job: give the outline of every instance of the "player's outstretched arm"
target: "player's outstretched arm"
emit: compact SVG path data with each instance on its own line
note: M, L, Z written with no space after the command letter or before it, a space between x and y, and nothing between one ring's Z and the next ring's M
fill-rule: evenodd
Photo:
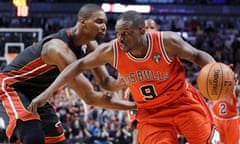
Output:
M111 64L113 60L113 52L111 43L106 43L98 47L95 51L90 53L90 54L83 58L74 62L66 67L57 78L44 92L34 99L33 100L31 104L28 106L29 110L35 113L37 112L37 108L40 107L45 104L49 97L61 86L68 82L69 82L70 86L77 92L79 96L89 104L103 107L112 109L116 109L125 110L132 109L136 107L134 103L123 101L125 100L116 100L100 92L95 92L92 87L90 82L81 74L78 74L85 70L94 68L98 66L102 65L106 63L110 63ZM77 83L77 85L75 81L79 82ZM77 77L75 76L80 75Z
M119 99L112 97L112 94L107 92L95 92L91 94L93 95L84 96L83 99L88 103L86 104L102 107L109 109L120 110L131 110L136 109L136 105L134 102L130 102L125 100ZM33 99L28 108L29 111L34 113L34 114L38 115L38 111L37 113L38 108L44 106L48 100L50 96L49 95L45 90L44 92L40 94L40 95Z
M110 41L109 43L105 43L100 45L99 46L96 50L90 53L86 56L80 59L75 61L67 66L63 70L56 79L45 91L46 94L51 95L60 87L69 82L70 82L75 79L77 75L81 74L84 70L90 70L97 67L101 66L107 63L113 64L112 63L114 58L113 53L112 45ZM88 81L87 79L83 79L81 76L80 79L77 81ZM71 82L70 85L72 84Z
M177 33L166 31L168 32L163 32L163 40L164 46L166 50L169 57L172 58L176 56L182 59L192 62L196 64L200 67L202 67L207 64L210 63L215 62L214 58L209 54L203 51L199 50L195 48L190 44L182 39Z

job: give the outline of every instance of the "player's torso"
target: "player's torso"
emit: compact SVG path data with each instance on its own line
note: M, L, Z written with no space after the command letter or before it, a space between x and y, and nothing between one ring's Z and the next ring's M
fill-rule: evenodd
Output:
M17 89L19 89L24 93L33 95L35 94L39 94L51 84L59 74L60 72L56 66L46 64L41 58L41 48L44 42L45 42L53 38L61 39L62 40L68 44L68 45L78 58L83 57L83 53L80 48L75 47L73 43L71 38L70 31L66 29L63 29L58 32L47 37L42 40L34 45L28 47L13 60L10 64L5 67L2 71L6 77L7 83Z
M116 59L115 66L118 70L128 85L131 91L134 95L134 99L136 103L137 103L139 107L146 106L150 108L153 107L160 106L160 104L165 104L171 101L181 94L185 83L184 76L184 70L183 66L178 58L171 59L168 57L164 48L160 33L154 32L147 35L148 37L149 45L148 50L144 58L136 58L129 53L125 53L121 50L118 42L116 41L114 45Z

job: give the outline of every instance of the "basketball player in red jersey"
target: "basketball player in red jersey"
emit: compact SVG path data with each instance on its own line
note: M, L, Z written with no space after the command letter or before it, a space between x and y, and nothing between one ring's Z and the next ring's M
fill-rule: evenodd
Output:
M167 31L146 32L144 18L138 13L134 11L128 11L120 15L116 22L115 29L117 38L107 43L102 44L93 52L82 59L75 62L67 67L59 76L51 86L31 102L29 109L36 113L36 108L40 106L57 88L64 84L74 76L85 70L107 63L112 64L118 71L128 85L133 96L134 101L137 106L137 116L136 114L139 142L141 144L158 144L167 143L178 144L177 134L183 135L190 144L197 144L216 143L219 135L213 125L213 119L210 111L205 101L195 88L185 80L184 67L180 60L181 58L194 63L201 67L209 63L215 62L212 56L203 51L196 49L186 42L177 34L173 32Z
M153 30L158 30L158 28L157 24L155 20L148 18L150 19L146 19L145 22L145 27L146 31L153 31L151 30L155 31Z
M6 132L10 142L14 142L17 138L22 144L42 144L46 143L57 144L62 144L66 143L64 133L58 118L53 107L48 103L44 104L44 106L38 109L39 115L35 115L26 110L31 101L49 86L63 69L69 64L93 51L96 46L96 42L95 40L104 35L106 31L107 18L105 13L98 5L92 4L86 4L79 10L77 23L74 27L63 29L56 33L50 35L44 38L39 42L34 45L28 47L21 53L8 65L0 73L1 86L0 95L0 101L9 120ZM82 98L89 104L92 105L102 106L107 108L128 110L135 107L134 104L126 101L117 101L106 95L101 92L95 92L89 81L88 81L82 74L71 78L70 85L77 93ZM106 69L100 67L92 70L97 77L97 80L104 88L112 90L122 88L126 84L117 85L118 82L108 76Z
M132 144L136 144L140 143L138 141L138 135L137 124L136 115L137 111L135 110L129 110L128 112L128 116L131 123L131 125L133 129L133 137L132 135L133 141L132 139ZM149 18L145 20L145 28L147 32L155 31L159 30L157 28L157 23L152 19ZM133 99L132 93L131 93L129 88L127 88L125 92L124 98L127 100L131 101L135 101Z
M236 74L235 76L237 81L233 93L232 93L224 99L220 100L211 101L210 103L210 107L211 107L215 123L220 133L220 135L221 143L226 144L236 144L240 143L240 139L239 136L240 134L238 126L239 126L239 114L237 105L238 103L237 97L240 90L238 83L237 76Z

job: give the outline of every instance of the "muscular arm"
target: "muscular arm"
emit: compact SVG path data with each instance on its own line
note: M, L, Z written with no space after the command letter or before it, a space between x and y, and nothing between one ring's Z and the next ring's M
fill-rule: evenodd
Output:
M56 65L63 74L60 74L56 81L39 96L34 100L32 100L36 102L40 99L48 99L48 97L54 93L59 87L67 82L87 104L99 106L107 108L125 110L135 108L135 104L122 100L116 100L108 96L103 94L102 92L95 92L90 82L81 74L79 74L83 71L78 71L78 65L75 73L68 75L67 71L71 70L71 67L79 63L75 63L76 59L75 55L72 52L68 47L63 41L57 39L53 39L43 45L42 54L42 58L47 64ZM61 79L64 81L59 84L58 83L59 79L61 82ZM92 67L87 67L86 69L90 69L94 67ZM71 66L67 66L72 63L74 64ZM85 59L87 59L92 56L86 56L89 57ZM83 70L85 70L85 68L83 65ZM30 104L30 109L32 109L32 107ZM64 76L67 75L66 79ZM100 65L104 63L102 61L102 63ZM63 79L61 75L63 75Z
M116 91L120 90L124 88L126 88L126 84L125 83L121 77L119 77L116 79L110 76L108 76L104 78L104 77L100 72L96 71L94 72L92 72L94 76L94 77L99 85L104 89L110 91ZM101 80L97 80L97 78L102 78ZM108 73L107 70L106 73Z
M111 64L113 60L113 53L112 46L110 43L106 43L101 45L97 48L97 49L86 56L74 62L66 67L57 78L51 85L48 89L47 88L48 93L52 93L58 88L68 82L72 81L74 77L81 73L85 70L89 70L105 64L108 63L110 63Z
M125 82L120 78L122 77L118 77L118 79L116 79L109 75L108 71L107 70L105 65L101 65L103 66L99 66L95 68L91 69L92 74L93 74L95 79L97 82L103 89L111 91L115 91L125 88L126 86ZM86 45L89 47L87 48L91 50L91 51L95 50L96 46L97 48L97 43L93 43L93 42Z
M192 46L188 43L183 40L179 35L173 32L163 32L163 40L164 46L169 57L171 58L175 57L175 56L188 61L192 62L196 64L200 67L202 67L207 64L215 61L212 56L205 52L197 49Z

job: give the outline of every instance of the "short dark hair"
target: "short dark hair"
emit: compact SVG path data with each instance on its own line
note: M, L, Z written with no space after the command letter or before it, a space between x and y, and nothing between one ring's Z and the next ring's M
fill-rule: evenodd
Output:
M132 26L139 28L145 28L145 24L143 16L139 13L135 11L131 10L129 11L127 11L120 15L118 19L119 20L121 19L125 21L129 21L132 22Z
M91 17L93 13L94 13L98 11L103 11L103 10L99 5L95 4L86 4L84 5L80 8L80 9L78 13L78 18L86 18L87 19Z

